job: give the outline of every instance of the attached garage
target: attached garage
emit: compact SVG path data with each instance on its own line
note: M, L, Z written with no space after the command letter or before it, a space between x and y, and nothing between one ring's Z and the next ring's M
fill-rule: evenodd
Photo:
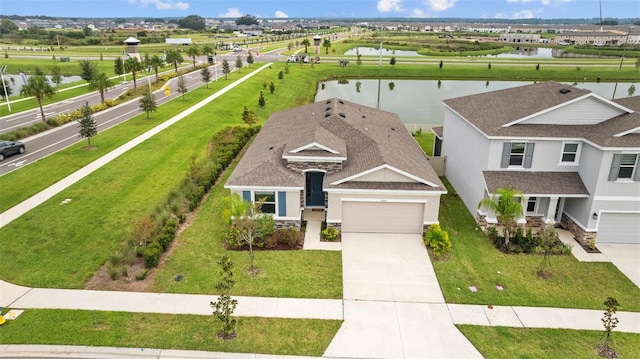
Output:
M640 244L640 213L611 213L603 212L600 217L596 239L597 242L602 243L627 243Z
M389 202L344 201L342 204L342 223L341 228L342 232L383 233L398 233L421 234L423 229L425 203Z

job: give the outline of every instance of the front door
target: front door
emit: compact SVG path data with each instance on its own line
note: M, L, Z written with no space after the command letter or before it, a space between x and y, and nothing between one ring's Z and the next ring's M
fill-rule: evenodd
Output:
M325 203L325 196L323 190L323 184L324 172L306 172L306 185L305 206L309 207L316 206L324 207Z

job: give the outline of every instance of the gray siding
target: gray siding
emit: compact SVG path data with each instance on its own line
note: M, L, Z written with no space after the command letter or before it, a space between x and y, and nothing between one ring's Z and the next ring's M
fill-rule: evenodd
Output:
M452 184L472 214L476 214L478 202L484 197L485 187L482 171L490 167L488 161L494 161L493 167L499 169L502 149L501 142L498 148L490 149L490 141L455 113L445 106L444 121L444 138L442 150L443 156L447 157L445 175Z
M553 124L572 125L595 124L614 117L624 113L622 110L613 107L603 102L592 97L591 97L572 103L534 117L520 123L527 124Z

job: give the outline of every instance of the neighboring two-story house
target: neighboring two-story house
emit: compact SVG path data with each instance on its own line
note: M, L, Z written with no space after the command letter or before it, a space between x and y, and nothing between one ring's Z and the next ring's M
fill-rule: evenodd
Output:
M275 113L269 118L224 186L248 201L265 200L261 211L273 214L277 227L299 227L306 211L326 211L326 225L338 228L345 232L408 233L421 234L426 226L438 222L440 197L446 190L431 166L426 156L396 114L337 99L331 99Z
M496 223L495 215L477 207L481 199L492 195L496 188L512 187L523 193L525 198L523 207L527 215L519 221L528 225L553 224L561 225L575 234L576 238L586 244L594 238L597 242L626 243L640 243L640 111L640 97L609 100L587 90L555 82L543 82L519 87L445 100L445 111L442 135L438 139L442 147L442 155L446 157L446 176L471 212L478 215L479 222Z

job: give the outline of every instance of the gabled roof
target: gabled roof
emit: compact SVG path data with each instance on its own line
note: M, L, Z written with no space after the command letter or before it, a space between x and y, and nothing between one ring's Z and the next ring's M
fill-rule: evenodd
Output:
M488 137L537 138L543 137L584 139L602 147L640 147L640 134L633 130L640 127L640 113L635 111L640 108L640 97L615 100L607 100L586 90L551 81L502 90L445 100L445 104ZM589 124L563 124L560 118L559 124L541 123L528 123L524 120L547 113L551 110L575 104L586 98L618 111L620 115Z
M347 157L342 163L342 170L327 174L324 180L324 189L350 187L349 180L357 181L358 175L385 166L416 180L410 190L435 191L445 191L444 186L431 166L427 158L397 115L392 113L350 102L336 99L332 99L274 113L265 124L248 150L226 183L227 187L257 186L272 187L304 187L304 176L286 168L286 158L292 156ZM395 185L385 182L368 182L365 187L377 186L381 189L387 189ZM406 185L398 186L405 188L411 187Z

